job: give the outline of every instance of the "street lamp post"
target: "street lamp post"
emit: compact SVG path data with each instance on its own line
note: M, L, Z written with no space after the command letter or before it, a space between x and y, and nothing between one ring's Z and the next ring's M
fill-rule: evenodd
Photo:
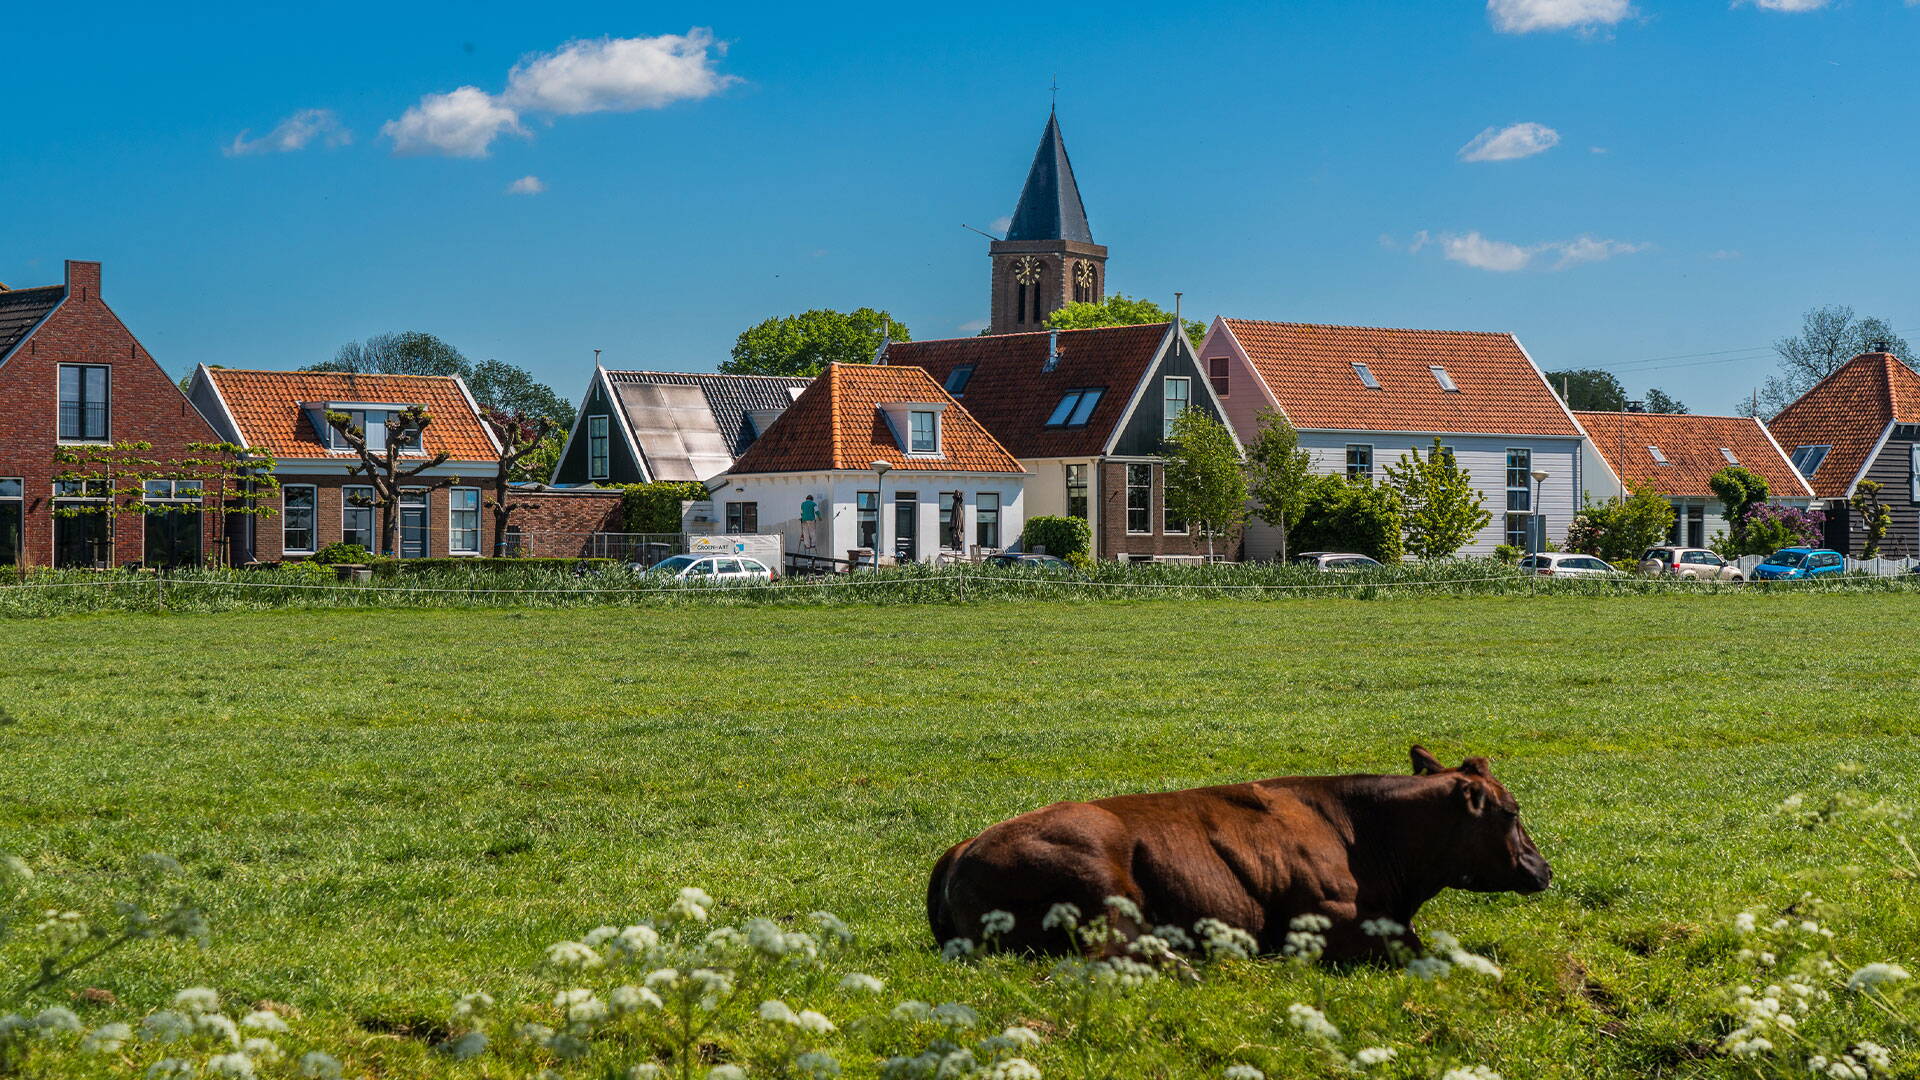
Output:
M1551 475L1544 470L1534 470L1530 474L1536 485L1533 506L1535 526L1532 546L1536 553L1546 547L1546 520L1542 500L1544 483Z
M877 571L881 552L885 546L884 541L884 475L894 467L887 460L874 460L869 464L876 474L875 510L876 522L873 552L873 566Z

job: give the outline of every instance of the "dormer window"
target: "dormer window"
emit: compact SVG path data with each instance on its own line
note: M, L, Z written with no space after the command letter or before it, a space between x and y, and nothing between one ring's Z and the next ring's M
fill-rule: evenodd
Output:
M909 413L909 427L910 437L909 452L917 454L932 454L937 452L938 443L937 434L937 414L930 410L914 410Z
M1377 390L1381 389L1381 385L1372 372L1368 364L1360 362L1353 362L1352 366L1357 376L1366 388Z
M368 452L383 453L387 446L389 417L410 407L401 405L372 405L341 403L336 402L314 407L316 424L330 450L351 451L352 447L342 432L326 421L325 413L338 412L348 415L350 425L364 434ZM401 448L403 452L413 453L422 451L418 430L410 429L402 433Z
M1083 388L1066 391L1046 421L1047 427L1081 427L1088 423L1094 410L1104 393L1104 388Z
M1445 367L1440 365L1430 365L1430 370L1441 390L1445 392L1455 393L1459 392L1459 388Z
M1646 448L1656 464L1665 465L1671 464L1660 446L1650 445Z

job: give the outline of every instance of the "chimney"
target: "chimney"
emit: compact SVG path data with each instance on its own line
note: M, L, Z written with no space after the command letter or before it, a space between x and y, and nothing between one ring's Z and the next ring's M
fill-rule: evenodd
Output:
M101 264L97 262L66 260L65 266L68 295L82 300L99 298L101 282Z
M1058 330L1053 329L1049 331L1048 354L1043 368L1043 372L1051 372L1056 369L1059 357L1058 344Z

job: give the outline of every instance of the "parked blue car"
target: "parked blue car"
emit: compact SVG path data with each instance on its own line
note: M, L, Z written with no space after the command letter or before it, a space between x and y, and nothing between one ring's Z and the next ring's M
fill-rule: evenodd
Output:
M1828 575L1844 574L1844 558L1839 552L1827 549L1795 547L1778 550L1754 569L1752 576L1756 580L1800 579Z

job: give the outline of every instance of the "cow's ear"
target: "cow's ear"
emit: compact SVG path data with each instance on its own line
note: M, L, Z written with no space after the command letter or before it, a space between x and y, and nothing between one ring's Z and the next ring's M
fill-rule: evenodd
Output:
M1419 776L1436 774L1446 771L1444 765L1423 747L1416 744L1412 746L1410 752L1413 774Z
M1485 812L1489 799L1485 785L1474 780L1462 777L1457 779L1458 792L1469 813L1477 818Z
M1463 773L1476 776L1491 778L1491 772L1489 759L1483 756L1476 756L1465 759L1458 770Z

